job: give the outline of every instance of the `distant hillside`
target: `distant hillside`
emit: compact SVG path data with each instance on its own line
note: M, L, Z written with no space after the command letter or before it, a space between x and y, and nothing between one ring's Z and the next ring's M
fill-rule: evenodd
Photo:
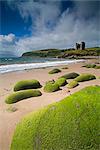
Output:
M61 58L75 58L85 56L99 56L100 54L100 47L93 47L91 48L87 48L84 50L67 49L61 49L63 50L57 49L50 49L38 50L29 52L23 53L22 57L30 57L28 56L33 57L37 57L35 56L40 57L52 57L56 58L54 57Z

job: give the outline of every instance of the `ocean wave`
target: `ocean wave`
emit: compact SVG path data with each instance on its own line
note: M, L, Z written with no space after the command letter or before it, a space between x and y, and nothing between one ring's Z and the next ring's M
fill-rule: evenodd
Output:
M61 65L65 65L66 63L66 65L70 63L74 63L81 62L84 60L67 60L63 61L54 61L50 62L52 61L47 61L43 63L35 63L21 64L15 64L0 66L0 74L9 72L18 71L26 70L27 68L27 70L30 69L41 68L45 67L49 67Z

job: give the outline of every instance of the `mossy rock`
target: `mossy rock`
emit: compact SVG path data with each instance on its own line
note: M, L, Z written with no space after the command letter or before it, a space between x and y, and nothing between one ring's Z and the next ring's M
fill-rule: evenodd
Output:
M41 87L40 83L38 83L40 82L34 79L32 80L23 80L16 83L14 87L14 91L24 90L29 89L36 89Z
M59 90L60 89L58 84L54 83L47 83L44 87L44 91L47 92L54 92Z
M22 90L24 91L20 91L10 94L5 100L6 103L9 104L15 103L24 99L30 98L31 97L35 97L40 96L43 94L38 90Z
M71 88L70 89L75 87L79 85L77 81L74 80L72 81L71 82L67 84L67 88Z
M56 80L55 83L56 83L60 86L58 87L64 86L68 83L67 82L65 78L60 78Z
M83 67L90 68L100 69L100 66L98 66L95 64L86 64L88 65L84 65Z
M92 68L93 68L97 65L91 64L86 64L81 67Z
M49 74L53 74L61 72L61 70L56 68L54 69L50 71L49 70Z
M57 103L55 103L39 111L31 113L22 119L18 124L16 128L13 136L10 150L63 150L99 150L99 143L100 145L99 136L99 127L100 107L99 102L100 86L92 86L83 89L80 91L64 99Z
M78 75L79 77L79 74L74 72L70 73L69 73L62 76L59 78L71 79L73 79L77 77Z
M100 69L100 66L95 66L95 69Z
M91 74L90 74L82 74L76 78L75 77L75 81L80 82L81 82L92 80L97 78L93 75Z
M68 69L68 67L66 66L64 67L61 68L63 69Z
M96 64L87 64L82 67L91 68L95 68L96 66Z

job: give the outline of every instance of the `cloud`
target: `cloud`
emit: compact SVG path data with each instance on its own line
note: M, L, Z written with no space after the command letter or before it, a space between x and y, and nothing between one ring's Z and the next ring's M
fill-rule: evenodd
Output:
M34 33L34 31L40 34L42 32L48 32L52 29L53 29L54 26L60 14L60 5L61 7L60 2L55 1L53 2L49 1L45 1L41 0L39 2L37 1L33 2L35 1L30 0L28 1L27 1L23 3L18 4L18 8L21 16L25 19L26 22L29 18L30 17L32 21L32 25L30 29L32 32L33 35Z
M96 16L94 17L98 16L99 18L100 12L100 8L99 10L100 2L100 1L96 0L87 0L89 1L85 0L80 0L76 1L78 0L73 0L74 6L75 4L74 8L76 11L77 16L80 17L85 18L85 17L89 19L89 17L93 17Z
M97 3L95 9L91 7L91 2L85 3L78 1L74 1L74 7L72 11L71 8L67 8L62 14L59 4L58 6L56 5L57 8L54 10L58 13L51 12L55 14L56 14L60 13L60 17L57 20L56 24L53 29L54 30L48 31L46 25L45 27L45 22L48 21L48 14L50 15L51 9L51 5L49 10L49 4L39 5L39 7L46 13L43 16L45 19L41 21L40 17L38 16L40 18L34 21L37 26L37 31L35 36L33 35L30 37L29 37L22 39L18 42L18 46L20 50L25 51L42 49L47 48L62 48L73 47L77 41L86 41L88 47L89 46L97 46L99 43L99 33L100 35L99 29L99 25L97 14L95 14L96 8L98 12L97 5ZM48 13L43 8L44 5L48 5ZM30 11L30 16L33 15ZM51 20L53 19L52 16L54 15L51 15ZM53 18L55 18L59 17L56 15L54 16L57 16ZM94 15L96 17L90 17ZM31 25L34 26L34 23ZM28 17L28 15L25 16ZM84 9L87 8L86 10ZM87 18L88 16L88 20Z
M17 48L16 44L16 40L15 35L11 33L12 34L4 35L0 35L0 57L13 57L17 55L18 54L16 50L18 50L15 48Z
M14 42L15 40L15 35L11 33L8 35L0 35L0 42L3 43L9 43L10 44Z
M17 8L21 16L24 20L26 23L30 17L30 20L31 18L32 24L30 28L33 34L34 30L36 30L37 32L44 31L48 31L50 29L49 26L52 27L50 26L54 27L53 26L57 20L59 16L61 11L60 9L61 5L60 6L61 2L62 1L42 0L31 0L25 1L27 0L21 1L19 1L7 0L7 2L11 9L15 9ZM40 29L41 27L41 31Z
M31 36L27 36L19 39L20 40L16 40L15 35L11 34L7 36L6 36L1 35L0 38L1 42L2 41L3 45L2 47L4 52L4 43L8 44L8 47L9 51L12 50L12 53L15 54L20 55L24 52L28 51L41 49L48 48L66 48L73 47L77 41L85 41L88 47L89 46L98 46L100 41L100 24L99 20L100 16L99 3L98 1L77 1L75 0L71 1L73 5L73 7L72 7L68 5L64 11L62 11L62 2L61 0L51 1L41 0L37 1L29 0L30 1L20 2L16 1L16 6L11 0L9 4L9 6L18 9L19 13L26 23L30 17L32 22L32 23L30 27L31 32Z

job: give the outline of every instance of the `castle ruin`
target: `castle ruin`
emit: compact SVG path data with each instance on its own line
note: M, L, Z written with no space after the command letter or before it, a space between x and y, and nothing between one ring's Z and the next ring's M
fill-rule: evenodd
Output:
M81 50L84 50L85 48L85 42L80 42L82 43L76 43L76 49L79 50L77 49Z

